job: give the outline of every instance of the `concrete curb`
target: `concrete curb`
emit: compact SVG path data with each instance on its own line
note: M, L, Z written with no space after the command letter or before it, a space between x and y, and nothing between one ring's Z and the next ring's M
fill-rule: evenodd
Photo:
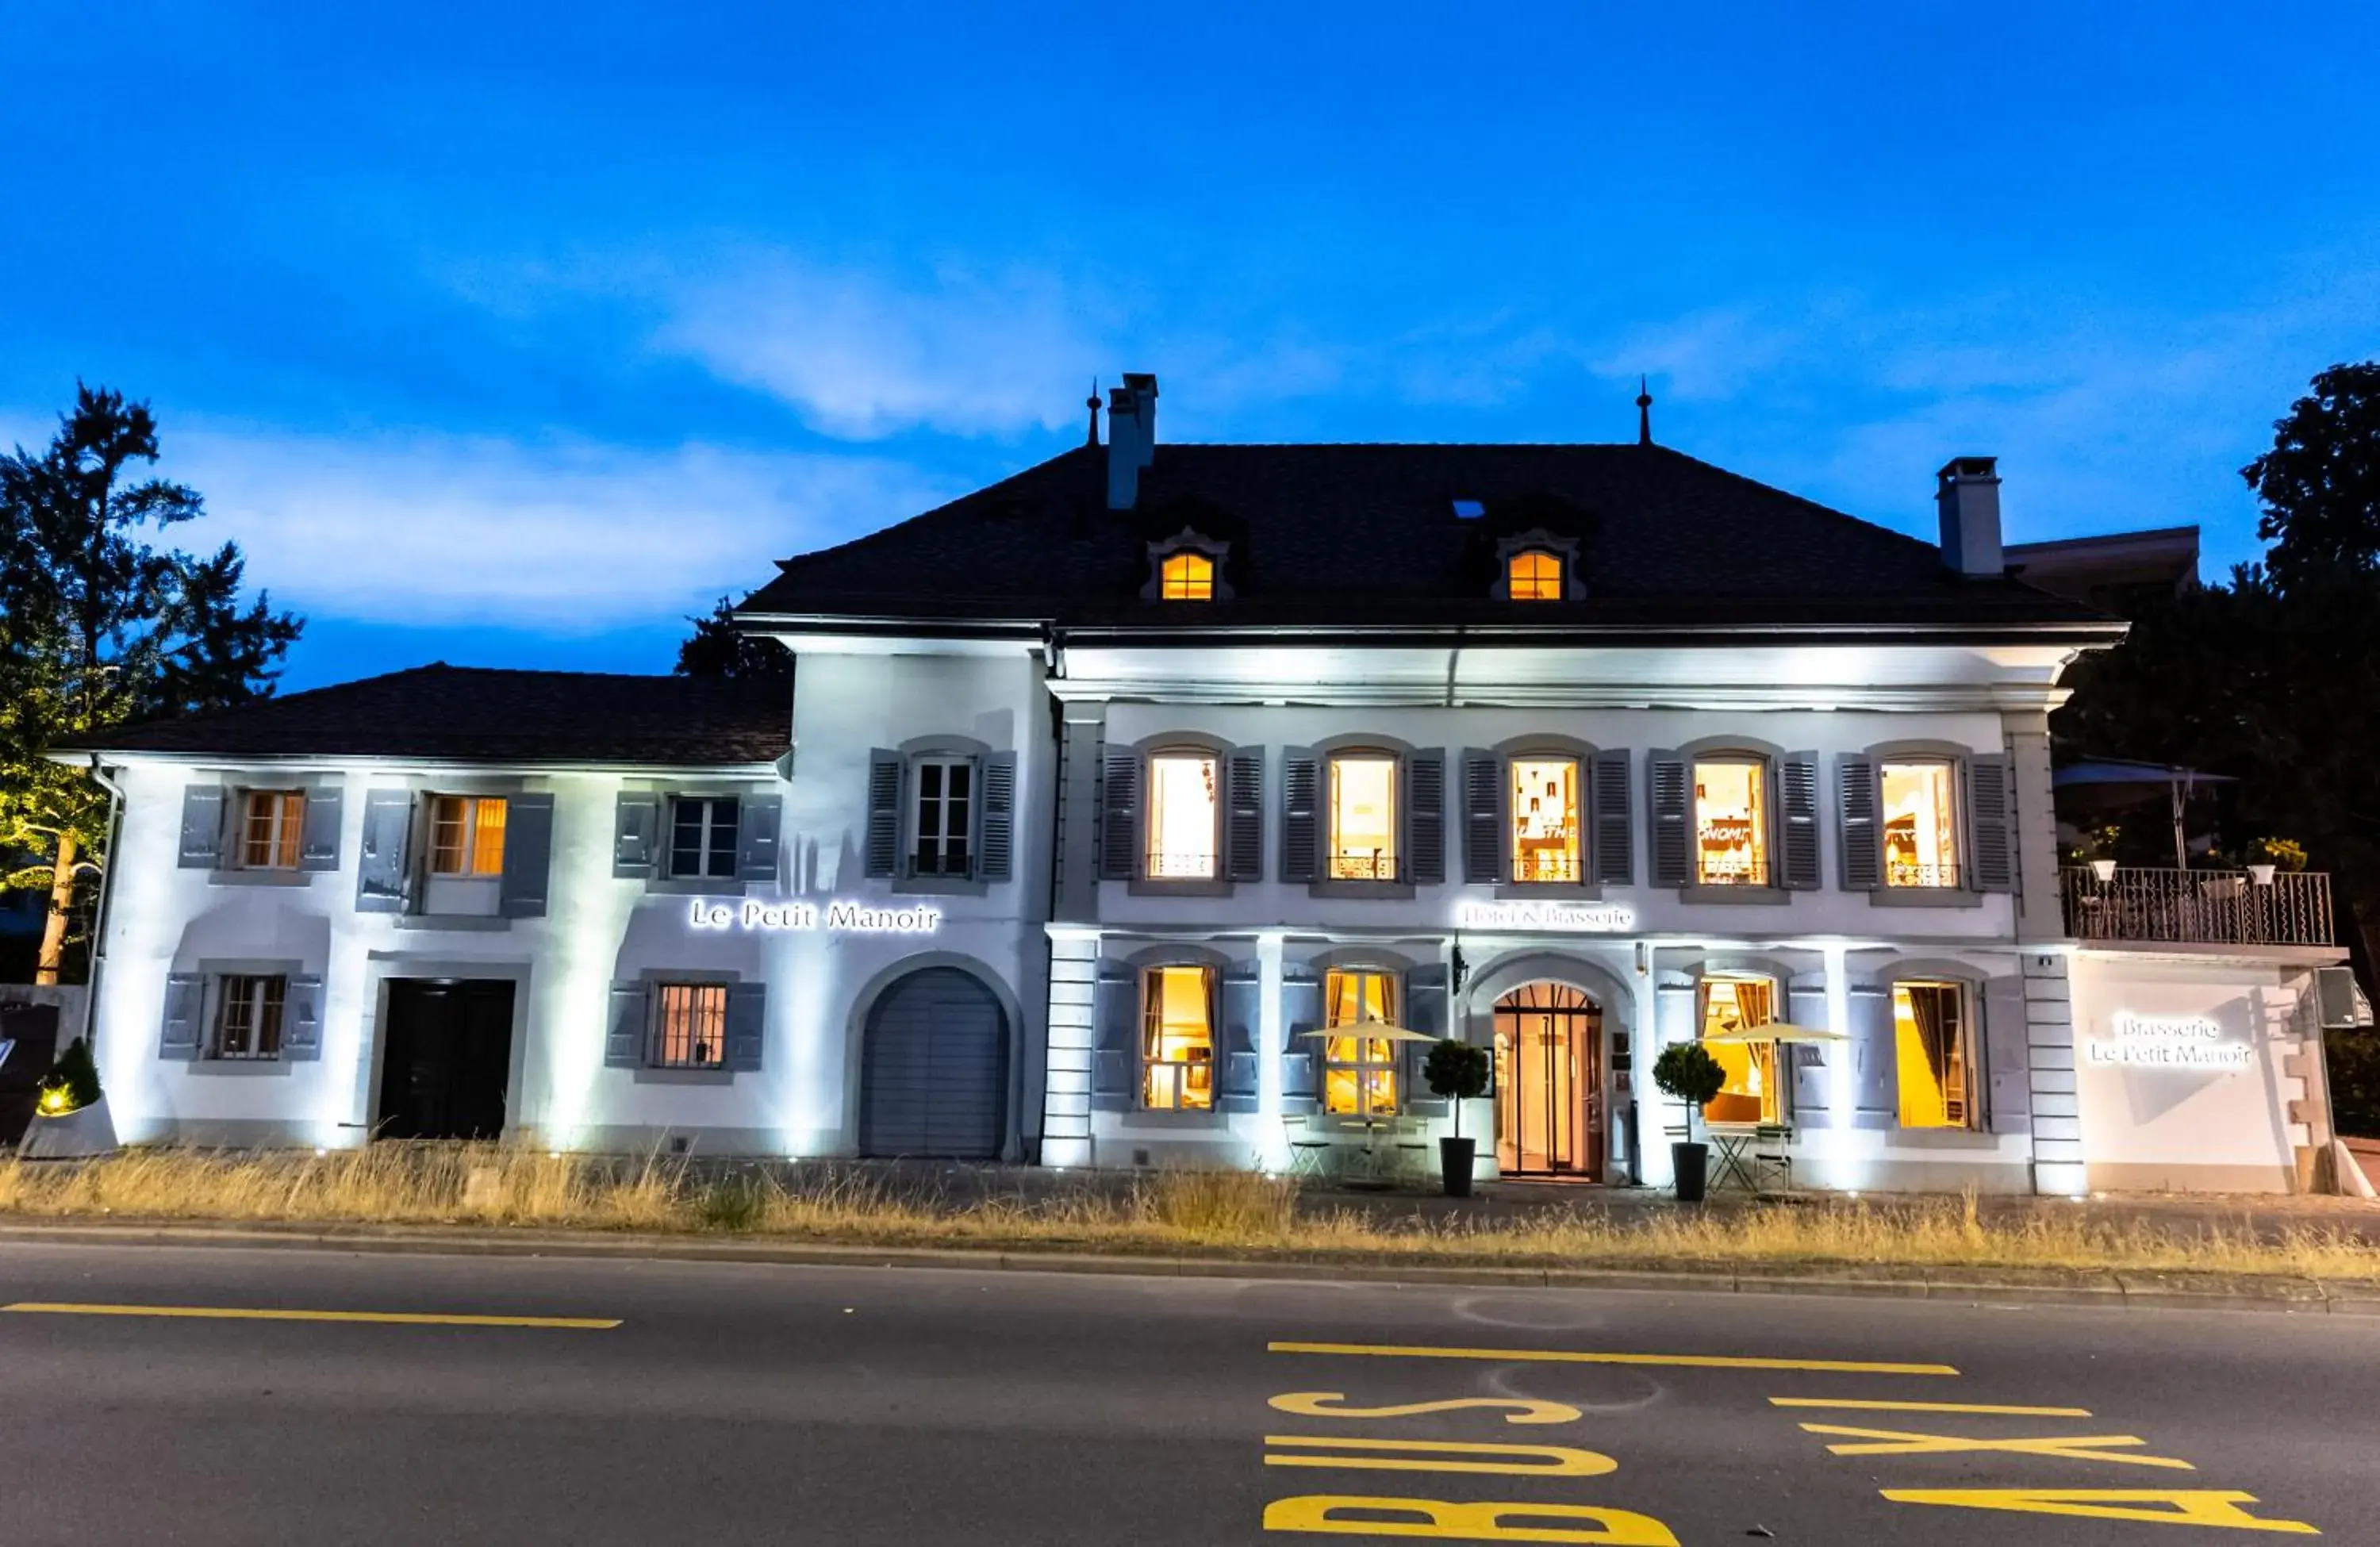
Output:
M331 1250L343 1252L771 1264L1354 1283L1419 1287L1477 1286L1817 1296L2171 1309L2380 1315L2380 1285L2335 1284L2298 1277L2121 1272L1968 1272L1946 1268L1866 1275L1859 1270L1776 1273L1702 1268L1593 1268L1522 1264L1395 1262L774 1242L749 1238L458 1228L14 1223L0 1225L0 1243Z

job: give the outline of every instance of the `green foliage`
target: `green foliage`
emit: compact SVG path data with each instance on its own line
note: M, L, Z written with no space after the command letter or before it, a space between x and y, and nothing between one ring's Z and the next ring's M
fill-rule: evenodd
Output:
M2380 1139L2380 1030L2335 1030L2325 1033L2325 1048L2336 1129L2344 1136Z
M734 623L731 601L723 595L708 616L688 616L694 631L680 646L674 674L683 676L791 682L794 670L793 655L776 640L738 631Z
M51 1069L41 1080L39 1088L43 1096L54 1090L64 1091L66 1111L79 1110L99 1101L102 1094L100 1077L92 1055L85 1039L78 1037L57 1054Z
M2302 846L2289 839L2267 836L2252 840L2248 850L2252 862L2272 863L2284 871L2301 871L2307 867L2308 854Z
M1716 1057L1697 1041L1674 1042L1664 1049L1654 1063L1653 1077L1658 1089L1698 1112L1718 1094L1725 1085L1726 1072Z
M1432 1045L1425 1060L1423 1073L1431 1092L1442 1098L1470 1100L1483 1095L1488 1090L1491 1060L1486 1048L1456 1040L1443 1039Z
M2265 566L2284 593L2322 588L2340 578L2380 573L2380 361L2336 365L2313 378L2311 393L2294 403L2288 417L2276 423L2274 447L2242 469L2242 476L2256 492L2262 507L2258 536L2271 543Z
M698 1194L696 1212L703 1228L735 1233L748 1232L758 1225L766 1211L767 1196L762 1184L749 1177L731 1176L713 1181Z

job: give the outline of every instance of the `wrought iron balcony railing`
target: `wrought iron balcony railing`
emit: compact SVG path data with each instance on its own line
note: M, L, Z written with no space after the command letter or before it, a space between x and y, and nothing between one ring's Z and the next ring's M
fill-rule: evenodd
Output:
M2104 880L2094 867L2075 867L2061 871L2061 897L2067 932L2078 940L2219 944L2335 945L2329 876L2321 872L2277 872L2262 883L2248 871L2119 868Z

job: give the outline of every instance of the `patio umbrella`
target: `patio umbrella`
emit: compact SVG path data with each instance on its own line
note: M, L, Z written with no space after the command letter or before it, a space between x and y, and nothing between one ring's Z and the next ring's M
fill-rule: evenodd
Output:
M1298 1035L1309 1038L1362 1038L1400 1042L1435 1042L1442 1039L1375 1019L1367 1019L1345 1025L1314 1029Z
M2236 783L2232 777L2182 767L2117 760L2091 760L2055 769L2052 785L2058 800L2070 811L2098 814L2143 803L2161 789L2168 795L2178 869L2189 869L2183 818L2188 799L2201 787Z
M1840 1032L1784 1022L1771 1022L1715 1034L1700 1039L1705 1042L1734 1045L1760 1043L1798 1044L1824 1044L1848 1041L1850 1037Z

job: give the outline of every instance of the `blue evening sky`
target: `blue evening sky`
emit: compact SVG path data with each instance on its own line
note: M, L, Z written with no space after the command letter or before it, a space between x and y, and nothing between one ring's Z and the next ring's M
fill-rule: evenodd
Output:
M2272 5L1192 6L259 5L35 2L9 7L0 136L11 189L0 227L0 440L41 441L79 375L153 401L173 471L210 498L201 541L237 538L256 580L312 619L286 680L298 687L426 660L665 670L685 614L764 581L773 558L861 533L1078 441L1088 383L1134 368L1160 375L1163 439L1630 439L1636 372L1651 375L1659 439L1755 477L1930 538L1932 472L1951 453L1999 455L2011 541L2189 521L2205 527L2209 575L2258 550L2240 467L2315 370L2380 352L2380 6Z

